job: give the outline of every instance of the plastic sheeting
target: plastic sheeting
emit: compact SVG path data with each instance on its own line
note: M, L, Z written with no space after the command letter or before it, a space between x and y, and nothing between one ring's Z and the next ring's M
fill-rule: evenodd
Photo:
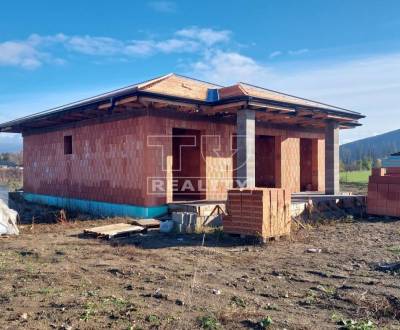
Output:
M19 235L19 230L17 226L18 214L15 210L10 209L4 202L5 201L0 200L0 235Z

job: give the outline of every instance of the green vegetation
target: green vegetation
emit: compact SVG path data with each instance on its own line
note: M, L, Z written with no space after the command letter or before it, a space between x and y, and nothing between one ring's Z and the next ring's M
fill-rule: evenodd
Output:
M86 322L89 321L90 318L95 315L96 311L95 306L95 304L91 302L89 302L84 305L84 311L81 316L80 318L81 320Z
M369 320L367 321L344 320L343 320L341 320L340 322L339 320L339 325L341 325L343 330L372 330L376 329L376 328L373 322Z
M145 320L153 326L159 326L161 325L161 321L159 317L157 315L151 314L152 315L148 315Z
M208 316L203 316L198 318L198 321L199 325L202 329L211 330L216 330L221 329L221 326L217 319L212 315L206 315Z
M341 173L343 171L363 171L370 170L374 167L381 167L382 163L380 159L377 159L373 160L372 158L363 158L350 163L346 162L344 162L341 158L339 165Z
M400 130L396 130L380 135L374 136L364 139L345 144L340 146L340 157L346 165L350 165L355 164L360 160L365 159L370 159L375 160L384 158L393 153L400 151ZM357 170L361 170L358 166Z
M233 296L231 299L231 304L237 307L240 307L244 308L246 307L246 303L244 299L240 297L236 296Z
M362 171L353 171L341 172L340 175L340 181L343 183L364 183L362 184L368 183L369 176L371 175L371 171L369 170L364 170Z
M260 321L260 325L261 329L267 329L273 322L272 318L269 316L267 316L267 317Z
M392 252L392 253L400 256L400 245L398 246L393 246L388 248L388 251Z
M340 314L338 314L334 313L331 317L332 320L336 322L340 329L345 330L375 330L376 328L375 324L370 320L360 320L346 319Z

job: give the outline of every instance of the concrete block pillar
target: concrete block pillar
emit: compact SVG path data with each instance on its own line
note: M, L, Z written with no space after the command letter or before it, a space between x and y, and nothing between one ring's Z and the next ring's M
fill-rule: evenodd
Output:
M325 190L326 194L334 195L340 193L339 178L339 127L337 123L333 122L328 122L325 131Z
M237 174L238 186L250 188L255 187L255 110L246 109L237 111Z

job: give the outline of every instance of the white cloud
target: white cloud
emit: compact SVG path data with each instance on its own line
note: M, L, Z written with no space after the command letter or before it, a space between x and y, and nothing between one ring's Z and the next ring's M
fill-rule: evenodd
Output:
M351 130L341 131L342 141L349 141L392 130L398 129L398 120L394 120L398 115L398 105L400 101L400 82L398 78L400 71L400 53L387 55L374 56L337 62L298 63L296 67L288 71L279 67L275 67L258 62L251 58L238 53L217 51L206 55L202 60L193 63L187 74L206 80L226 85L242 81L331 104L363 113L368 117L362 121L364 126Z
M217 50L218 51L211 51L207 52L203 59L192 64L190 75L206 80L222 84L221 85L234 83L238 81L243 81L250 82L255 80L260 81L265 81L265 79L269 74L269 70L265 67L259 64L251 58L235 52L225 52Z
M142 56L151 54L154 50L154 43L153 41L145 40L135 40L125 46L124 51L125 55L142 55Z
M30 35L26 40L18 41L7 41L0 44L0 66L16 66L28 69L34 69L39 67L44 63L63 63L65 60L55 57L55 53L60 50L60 46L65 48L67 51L92 56L111 56L123 58L134 56L147 56L159 53L167 54L176 53L184 53L203 52L203 49L208 48L217 44L229 41L230 35L230 31L224 30L215 30L208 28L194 28L183 29L173 33L173 37L160 40L153 39L131 40L122 40L114 38L101 36L80 35L70 36L62 34L43 36L36 34Z
M161 1L150 1L148 4L153 10L164 13L175 13L177 10L177 6L175 2L169 1L165 1L159 0Z
M302 49L294 50L290 50L289 49L288 54L294 56L304 54L310 51L308 50L310 49L304 48Z
M276 57L282 55L282 52L280 51L275 51L271 53L270 52L269 58L271 58L271 59Z
M124 43L118 40L112 38L104 37L94 37L86 35L87 36L77 36L67 37L64 41L66 48L73 51L89 55L97 55L102 56L113 55L117 53L122 51L124 47Z
M155 43L154 48L159 51L166 53L179 52L192 52L198 50L198 49L200 45L197 43L193 41L187 40L173 39L169 39L167 40Z
M209 46L211 46L217 43L226 42L230 40L231 31L225 30L215 30L208 28L191 27L177 31L176 34L178 36L192 39L197 40Z
M122 40L111 37L83 35L71 36L60 34L45 36L33 34L25 40L13 40L0 43L0 66L16 66L28 69L35 69L46 63L62 63L62 59L55 57L63 47L69 52L83 54L87 56L108 57L127 59L134 57L176 53L189 54L198 56L185 69L187 75L225 85L242 81L312 99L362 112L369 117L363 121L365 126L342 133L343 142L398 128L398 121L392 119L397 117L397 106L400 102L400 53L370 56L356 59L322 61L294 61L295 56L310 52L306 48L288 51L276 51L270 54L269 59L285 55L291 55L286 62L272 61L265 63L235 51L227 50L232 45L231 32L227 30L216 30L208 28L190 27L177 31L165 39L153 38L134 40Z
M42 65L42 62L41 58L45 55L35 49L35 47L28 42L7 41L7 42L0 43L0 66L19 66L23 68L30 69L34 69Z

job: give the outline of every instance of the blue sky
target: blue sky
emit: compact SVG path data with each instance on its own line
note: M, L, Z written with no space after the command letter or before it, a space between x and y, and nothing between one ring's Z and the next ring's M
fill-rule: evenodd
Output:
M1 122L167 73L175 72L218 83L227 84L243 81L322 101L367 114L363 127L341 132L342 143L400 128L397 117L400 98L400 1L379 0L325 1L316 0L294 1L156 1L21 1L2 1L0 13L0 118ZM0 143L11 145L19 138L2 135Z

